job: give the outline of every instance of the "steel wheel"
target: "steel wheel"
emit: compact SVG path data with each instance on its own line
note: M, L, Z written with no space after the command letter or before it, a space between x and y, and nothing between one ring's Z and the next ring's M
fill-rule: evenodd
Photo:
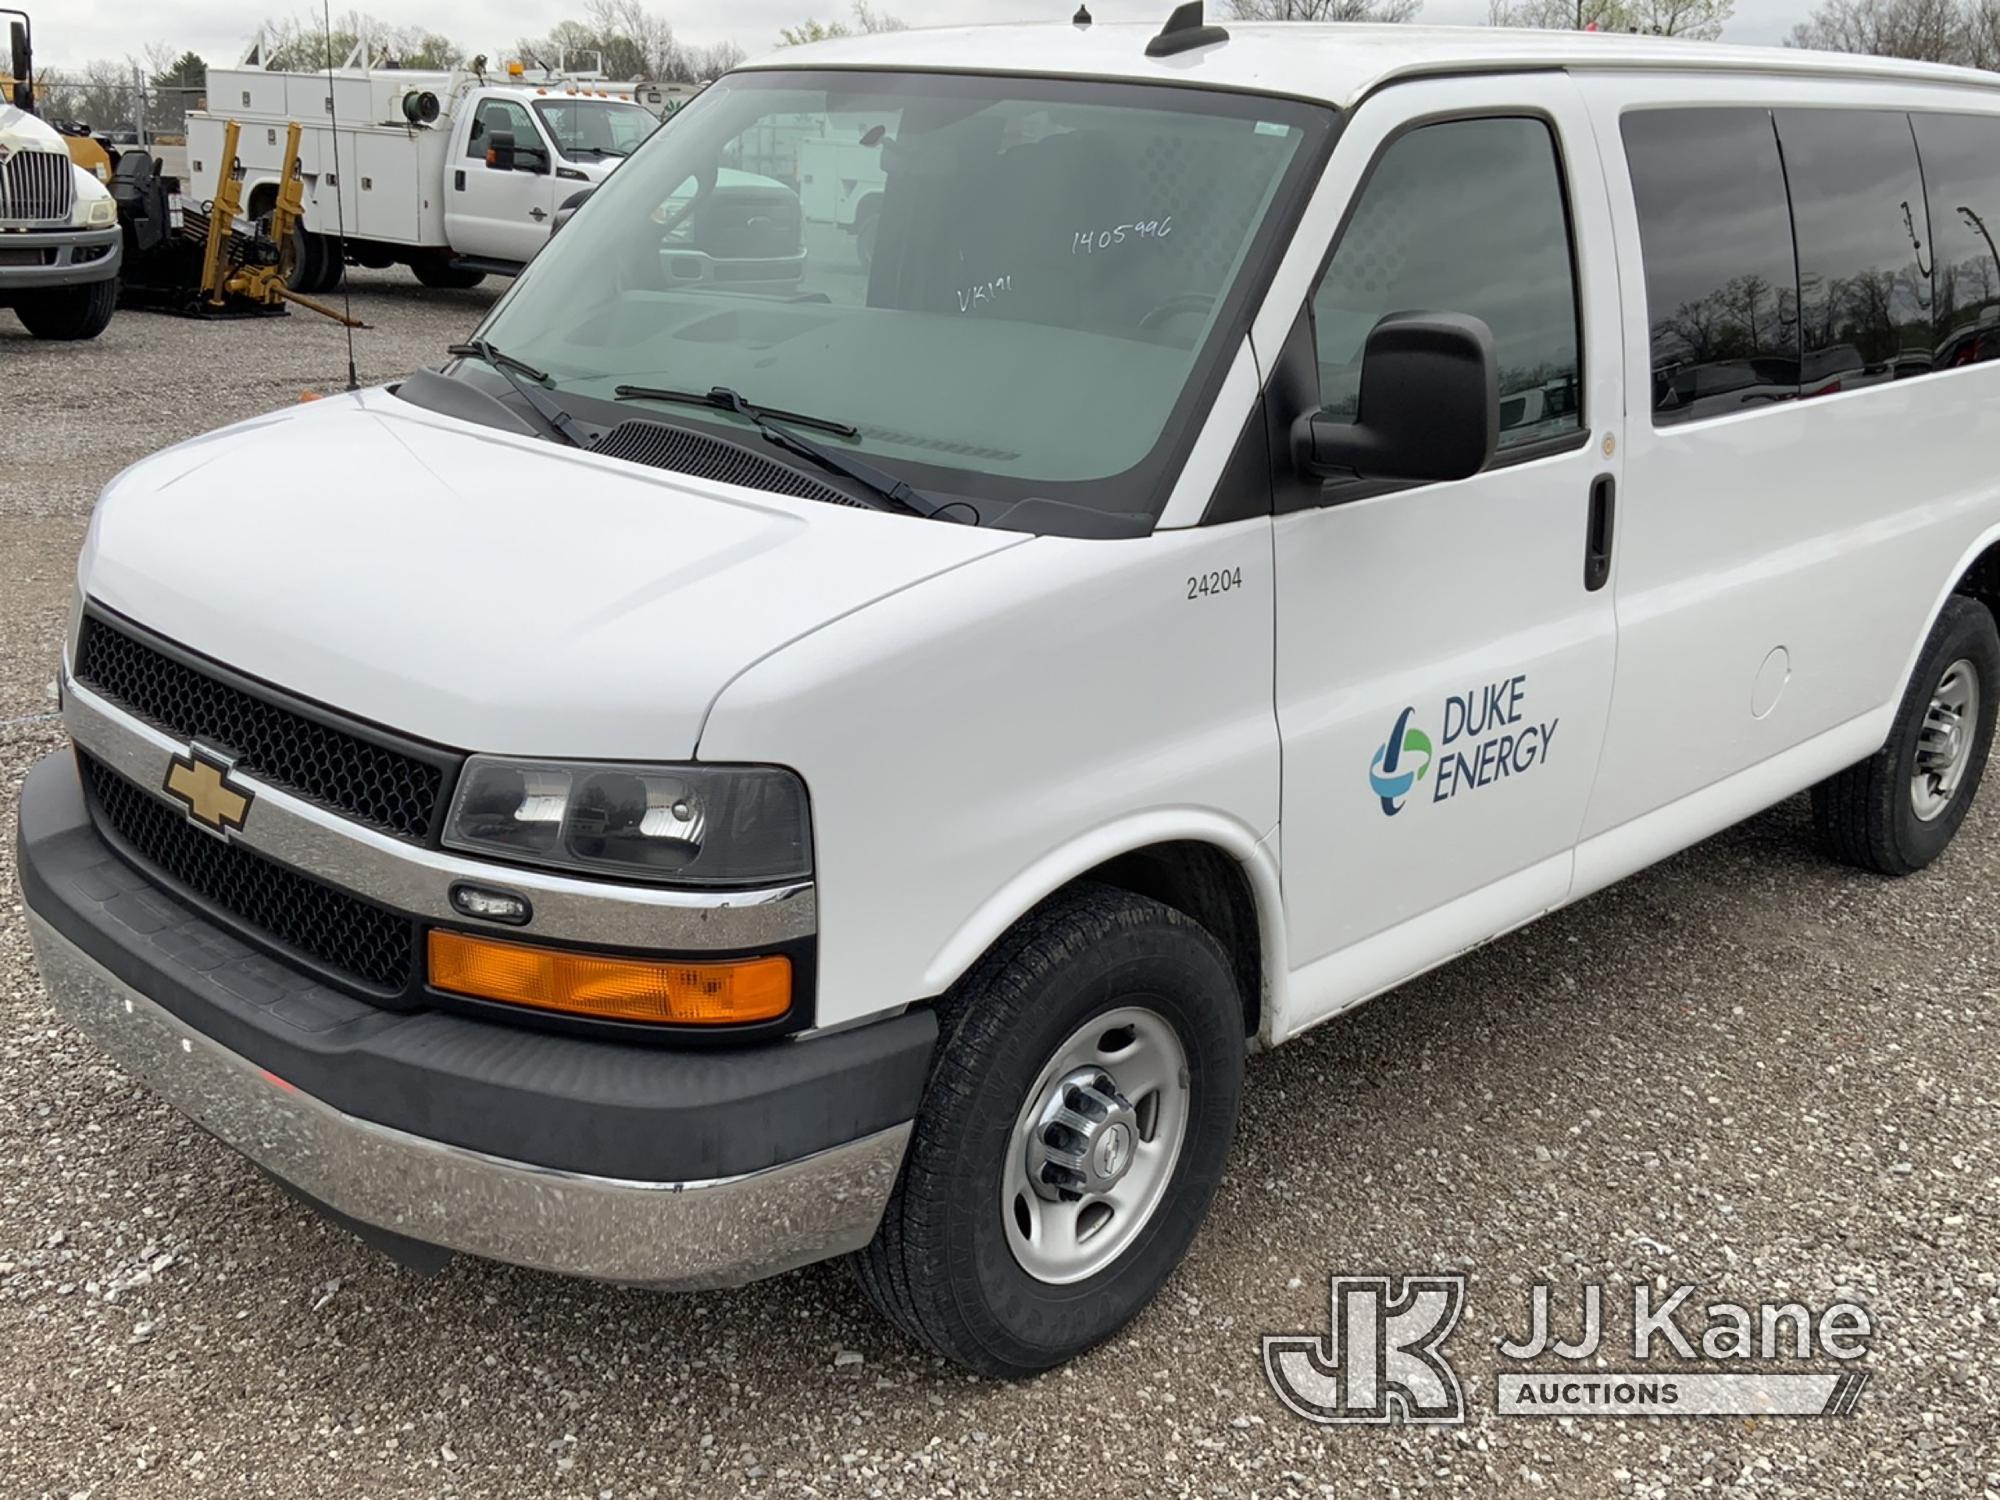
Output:
M1155 1213L1174 1174L1188 1125L1189 1074L1186 1052L1172 1025L1155 1011L1134 1005L1098 1015L1077 1029L1050 1057L1027 1094L1010 1138L999 1204L1011 1250L1022 1269L1041 1282L1059 1285L1085 1280L1114 1262L1133 1242Z
M1980 692L1977 672L1972 661L1960 657L1945 670L1934 691L1921 728L1911 776L1911 798L1916 817L1927 823L1943 814L1955 798L1972 758L1972 748L1980 717Z

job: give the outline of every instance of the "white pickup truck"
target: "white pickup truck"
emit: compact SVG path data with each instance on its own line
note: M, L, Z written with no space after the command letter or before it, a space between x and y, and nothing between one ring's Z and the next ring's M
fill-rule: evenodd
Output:
M287 125L295 119L303 128L299 157L306 201L294 290L323 291L338 283L345 262L377 267L406 263L426 286L470 287L490 272L513 275L545 244L557 210L568 196L600 184L660 123L637 96L639 85L525 73L512 64L510 73L351 68L320 72L282 72L247 66L208 74L208 109L187 116L189 168L194 183L210 183L219 169L225 124L237 121L246 210L254 220L269 212L277 197Z

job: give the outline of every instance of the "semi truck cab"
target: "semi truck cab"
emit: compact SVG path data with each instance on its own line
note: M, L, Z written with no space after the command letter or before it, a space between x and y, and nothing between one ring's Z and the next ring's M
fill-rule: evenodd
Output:
M122 246L116 206L106 186L72 160L63 137L34 114L31 33L26 13L3 11L9 22L9 85L0 98L0 309L11 308L33 337L50 340L94 339L108 325L115 309Z

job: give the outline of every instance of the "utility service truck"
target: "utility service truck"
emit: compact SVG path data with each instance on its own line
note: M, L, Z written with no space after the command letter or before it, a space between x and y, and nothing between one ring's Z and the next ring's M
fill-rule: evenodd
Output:
M208 108L188 114L188 166L195 181L206 181L220 165L225 124L237 121L245 213L254 221L270 213L278 200L287 124L302 126L299 167L304 190L304 215L295 230L294 290L322 292L337 284L348 261L376 268L405 263L426 286L471 287L489 273L513 275L546 243L557 209L567 197L601 183L659 124L659 116L635 96L642 86L527 69L518 62L490 75L480 57L470 67L446 71L373 67L356 55L342 69L288 73L263 68L254 45L238 67L208 74Z

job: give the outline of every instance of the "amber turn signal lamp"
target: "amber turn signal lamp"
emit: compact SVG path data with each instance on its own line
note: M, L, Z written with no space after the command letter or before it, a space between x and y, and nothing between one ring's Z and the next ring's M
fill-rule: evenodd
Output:
M573 1015L632 1022L687 1024L744 1024L777 1019L791 1009L791 961L782 955L707 962L659 961L568 951L432 929L428 938L429 980L435 988L457 994Z

